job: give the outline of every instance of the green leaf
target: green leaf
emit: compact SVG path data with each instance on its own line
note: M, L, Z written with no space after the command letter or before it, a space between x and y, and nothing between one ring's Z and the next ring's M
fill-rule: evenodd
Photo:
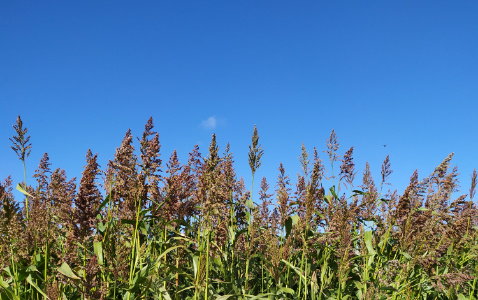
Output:
M359 281L354 281L354 283L357 289L362 289L363 288L363 284Z
M47 297L46 293L41 290L40 287L37 286L33 281L31 275L29 275L26 280L27 280L27 282L31 285L41 294L47 299L51 299Z
M336 194L335 190L335 186L332 186L330 189L331 194L335 199L339 199L339 198Z
M457 295L459 300L467 300L466 296L464 296L464 295L460 293L460 294Z
M10 267L5 267L3 270L11 277L13 277L12 273L10 269Z
M254 296L248 300L267 300L270 298L267 296L271 296L275 294L272 293L269 293L265 294L259 294L255 296ZM250 295L246 295L246 297L250 297Z
M100 212L106 205L110 200L111 199L111 195L109 193L105 198L103 202L100 205L97 210L97 212Z
M102 242L100 241L95 241L94 244L94 252L97 256L99 265L103 265L104 263L103 250L102 246Z
M249 200L246 201L245 206L250 209L253 210L255 208L254 205L253 201L249 199Z
M357 195L365 195L366 193L360 190L353 190L352 192Z
M16 295L14 293L6 282L2 281L4 280L0 278L0 291L5 291L10 299L16 300L20 300L20 298ZM0 293L0 297L1 295L3 293Z
M193 264L194 276L197 277L198 268L199 264L199 256L200 255L196 254L194 255L193 256Z
M161 292L162 298L163 296L165 300L171 300L171 298L169 294L163 286L162 285L159 289L159 291Z
M298 224L299 218L299 216L298 215L295 215L291 216L292 221L293 219L293 223L294 225Z
M367 231L366 233L365 231L364 238L367 249L370 254L376 254L376 252L373 247L372 242L372 231Z
M302 277L303 280L307 280L306 279L304 275L300 269L289 262L283 259L280 260L293 270L301 277Z
M331 201L332 197L329 193L328 195L324 196L324 199L328 205L331 205Z
M238 296L240 296L240 294L230 294L228 295L218 296L214 299L219 300L225 300L231 297Z
M136 220L122 219L121 218L121 223L125 224L136 225Z
M22 193L27 196L34 197L31 195L22 188L20 184L17 184L16 189Z
M380 290L388 291L392 291L396 292L397 290L397 289L391 286L386 286L384 287L380 287Z
M162 252L156 259L154 264L154 268L158 268L161 264L161 259L168 253L173 250L177 248L184 248L184 246L180 245L181 246L177 246L171 247Z
M141 272L137 272L132 282L130 282L130 286L129 288L130 292L132 292L138 288L139 286L140 285L146 281L146 275L148 270L148 266L146 265L139 271Z
M296 292L292 289L287 287L280 287L280 290L285 293L292 294L292 295Z
M411 257L408 253L404 252L400 252L405 258L410 259L411 259Z
M286 236L286 240L291 232L293 224L293 219L290 217L288 217L285 222Z
M37 272L39 272L36 266L35 265L31 265L27 267L26 271L30 273Z
M98 225L98 230L103 233L106 230L107 226L105 223L101 222L99 222Z
M82 279L75 274L67 263L63 262L61 266L58 269L59 272L64 275L72 279Z

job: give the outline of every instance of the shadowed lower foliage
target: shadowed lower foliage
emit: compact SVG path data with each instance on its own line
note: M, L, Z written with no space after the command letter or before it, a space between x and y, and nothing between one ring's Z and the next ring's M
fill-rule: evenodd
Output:
M34 175L36 186L18 183L17 187L25 196L22 207L12 196L13 182L9 177L0 183L0 299L335 299L478 299L478 210L474 200L478 172L473 172L468 196L458 194L458 169L451 166L452 153L427 177L421 180L416 170L403 194L386 189L391 171L390 157L386 156L381 169L381 183L376 185L368 162L362 174L361 184L355 185L357 173L353 159L353 147L339 156L339 143L334 130L327 140L325 150L332 168L327 172L316 148L311 157L303 144L299 160L302 170L294 183L281 163L275 184L263 177L258 193L254 189L254 177L264 152L255 126L248 155L252 176L250 192L234 170L234 157L228 145L222 153L213 134L207 154L203 156L196 145L182 165L175 150L163 165L160 152L161 146L151 118L148 122L135 150L132 132L128 130L114 157L102 171L90 149L86 155L86 164L78 185L75 178L69 179L63 169L50 170L50 157L45 153ZM31 148L23 123L18 116L13 148L24 164ZM340 164L338 177L333 174L335 164Z

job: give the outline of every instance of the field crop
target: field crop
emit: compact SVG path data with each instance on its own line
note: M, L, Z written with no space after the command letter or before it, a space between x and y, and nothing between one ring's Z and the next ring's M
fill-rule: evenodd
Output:
M86 155L86 166L79 181L67 178L63 169L50 170L49 156L44 154L34 175L35 185L25 181L17 184L8 178L0 184L0 299L251 299L478 299L478 211L474 199L478 172L473 173L468 194L454 198L458 191L457 167L451 168L452 153L427 178L419 179L416 171L403 194L388 190L388 178L392 171L388 155L383 163L380 182L375 184L368 163L359 180L353 159L353 147L341 155L335 132L327 139L324 163L315 148L310 154L304 146L299 161L303 172L293 184L281 163L276 180L254 178L264 153L259 139L258 130L254 128L248 156L253 181L247 184L235 174L234 159L228 146L221 152L213 134L207 155L202 156L197 146L192 150L186 163L179 163L176 151L165 161L161 158L159 137L150 118L136 146L129 130L104 171L98 166L97 156L90 151ZM11 145L25 167L31 148L26 127L18 116ZM12 193L15 186L26 197L15 200ZM331 165L330 178L325 178L325 165ZM333 165L339 166L334 175Z

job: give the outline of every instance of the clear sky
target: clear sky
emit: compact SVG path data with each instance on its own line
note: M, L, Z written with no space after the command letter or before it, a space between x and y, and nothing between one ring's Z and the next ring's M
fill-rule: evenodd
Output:
M359 185L366 160L370 162L373 173L378 179L382 162L388 153L394 172L390 178L395 188L402 192L414 170L418 169L420 178L427 176L450 152L455 152L454 165L458 165L463 189L468 192L472 170L478 167L478 1L282 1L276 0L238 1L0 1L0 179L13 175L15 184L22 180L23 169L8 140L14 133L12 125L20 114L32 137L32 152L27 162L27 172L31 176L44 152L49 152L52 168L62 167L69 177L81 177L87 149L99 154L99 164L105 168L129 127L135 136L141 135L148 117L153 116L160 138L164 161L176 148L183 163L196 143L205 156L212 132L217 133L219 145L222 149L230 142L238 174L244 177L249 188L250 173L246 154L255 123L258 127L261 143L264 147L263 163L256 176L257 182L265 175L273 187L281 161L294 182L300 168L298 160L302 142L312 152L314 145L322 152L331 130L336 129L342 155L352 145L359 175L355 183Z

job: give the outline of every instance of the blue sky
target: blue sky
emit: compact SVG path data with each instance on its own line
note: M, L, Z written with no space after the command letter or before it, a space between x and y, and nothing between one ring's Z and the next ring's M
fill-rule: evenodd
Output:
M464 194L469 189L471 172L478 166L478 1L253 1L1 1L0 7L0 179L12 174L15 184L23 179L23 168L9 145L15 119L20 114L32 137L32 153L27 162L27 172L31 176L43 154L48 151L53 168L62 167L69 177L80 177L88 148L98 155L102 168L112 158L126 131L131 128L135 137L140 135L148 118L152 115L160 138L164 161L176 148L183 163L196 143L205 156L212 132L216 132L221 149L229 142L235 157L238 175L244 177L249 188L250 173L247 161L247 153L253 128L257 124L265 154L256 178L266 176L273 187L280 161L294 182L300 168L298 160L302 142L311 152L314 146L323 151L331 130L336 129L342 154L353 145L359 184L366 160L370 162L373 174L378 178L382 161L389 154L393 171L391 181L401 193L416 168L421 178L427 176L450 152L455 152L454 165L458 165Z

